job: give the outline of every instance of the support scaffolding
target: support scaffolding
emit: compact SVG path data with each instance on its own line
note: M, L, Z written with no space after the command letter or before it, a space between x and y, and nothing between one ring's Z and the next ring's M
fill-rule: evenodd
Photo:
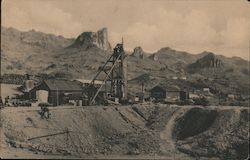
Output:
M123 102L127 100L127 63L125 59L125 53L123 47L123 41L121 44L117 44L113 51L113 53L102 67L99 68L98 72L94 78L93 79L89 87L88 92L89 92L90 104L95 104L98 97L103 101L108 100L114 101L118 98L119 102ZM102 84L98 87L96 87L95 82L97 80L101 80ZM99 95L103 88L104 85L104 95L102 96ZM104 79L102 75L103 75L104 73Z

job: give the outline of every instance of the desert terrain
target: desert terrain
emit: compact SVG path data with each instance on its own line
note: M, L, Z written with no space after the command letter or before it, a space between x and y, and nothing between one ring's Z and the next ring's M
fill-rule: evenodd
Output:
M103 158L112 159L112 158L149 159L246 159L248 155L249 135L249 108L241 107L219 106L181 106L158 104L137 104L130 106L92 106L72 107L68 106L54 107L50 108L51 116L49 119L42 119L38 112L41 109L37 107L19 107L21 108L7 107L1 110L1 148L0 152L2 158ZM36 137L48 135L62 133L57 135L37 138Z

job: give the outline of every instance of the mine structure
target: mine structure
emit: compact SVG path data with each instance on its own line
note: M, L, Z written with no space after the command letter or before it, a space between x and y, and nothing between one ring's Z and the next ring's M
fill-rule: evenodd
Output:
M106 62L105 62L103 66L99 67L98 72L91 82L88 88L88 94L90 102L90 105L96 103L98 98L99 103L100 102L121 103L126 102L127 98L127 62L125 58L125 53L123 47L123 41L122 39L122 43L118 43L114 49L112 54ZM95 82L96 81L102 81L102 84L98 87L96 87Z

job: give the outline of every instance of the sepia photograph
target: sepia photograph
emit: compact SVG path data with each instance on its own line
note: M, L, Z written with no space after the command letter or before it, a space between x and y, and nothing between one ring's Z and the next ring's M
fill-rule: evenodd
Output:
M246 0L1 0L1 25L0 112L0 159L98 159L195 160L249 160L250 72L250 2Z

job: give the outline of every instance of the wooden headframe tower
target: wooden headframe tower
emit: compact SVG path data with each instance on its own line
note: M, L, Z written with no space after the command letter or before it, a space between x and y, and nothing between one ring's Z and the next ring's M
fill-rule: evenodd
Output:
M105 90L105 94L104 98L107 99L118 98L119 102L127 100L127 62L125 58L125 53L123 47L123 41L122 39L122 43L118 43L114 49L112 54L103 66L99 67L98 73L96 75L93 79L90 85L90 87L95 88L94 91L92 88L92 93L88 94L90 95L90 105L95 103L96 98L97 98L100 91L104 89ZM96 80L100 81L101 79L102 83L99 87L96 88L95 82ZM104 74L104 77L100 76Z

